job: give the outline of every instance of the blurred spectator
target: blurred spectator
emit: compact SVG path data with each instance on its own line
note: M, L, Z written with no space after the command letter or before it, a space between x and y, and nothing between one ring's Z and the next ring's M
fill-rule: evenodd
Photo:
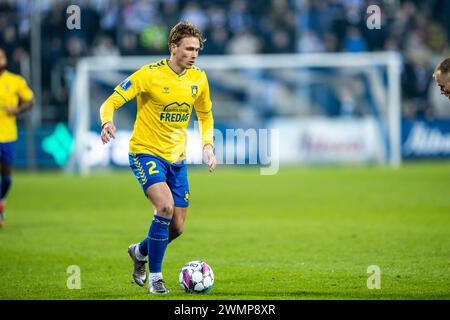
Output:
M94 44L93 53L93 55L98 56L105 56L103 57L112 56L118 56L120 53L117 47L115 47L113 42L111 38L108 36L100 36L96 41Z
M131 32L125 32L120 38L120 44L119 42L120 50L122 55L128 55L139 54L138 45L138 38L136 34Z
M108 0L106 5L99 9L101 18L100 19L100 27L103 33L109 36L114 40L117 36L117 28L119 21L119 7L120 7L118 2L113 0Z
M130 0L125 1L121 11L122 13L122 21L124 24L126 31L130 31L139 34L146 28L151 25L157 13L155 6L155 2L151 2L143 0L138 0L136 1Z
M260 53L261 48L262 44L259 38L249 29L243 29L228 41L226 49L226 53L231 54L255 54Z
M410 56L406 62L402 80L402 91L405 102L405 116L412 118L429 118L434 115L428 102L428 92L430 84L432 80L433 67L428 62L425 54L416 54Z
M176 0L161 0L161 4L160 13L162 17L162 21L164 21L168 28L172 28L179 20L179 8L178 1Z
M78 30L79 36L85 39L87 46L92 46L94 40L100 29L99 23L100 17L97 11L93 8L91 4L92 0L81 0L79 5L82 16L82 26L80 30ZM64 7L64 14L67 6ZM64 20L64 27L65 25L65 19Z
M298 51L302 53L306 53L323 52L324 50L324 44L315 31L304 31L302 34L298 43Z
M294 45L293 40L290 36L285 30L281 29L277 29L272 33L272 37L270 39L270 47L265 49L264 51L268 53L288 53L293 51L293 49Z
M208 18L206 14L206 11L200 7L197 3L193 2L189 2L186 6L182 11L180 16L180 20L193 22L192 23L195 25L201 30L205 30L208 25Z
M363 39L359 30L356 26L349 26L347 29L347 34L345 39L344 40L344 51L351 52L361 52L366 51L367 45L364 39Z
M334 34L330 33L326 33L324 37L324 48L326 52L334 52L338 51L338 40L337 38Z
M210 19L210 27L216 29L220 28L222 29L226 29L227 22L227 18L226 13L224 8L216 6L214 6L209 9L208 15Z
M226 29L225 28L217 27L218 28L213 28L211 32L207 38L207 43L204 48L203 51L204 54L225 54L225 48L228 42L228 34Z
M2 14L3 15L8 15L13 14L15 10L11 4L10 1L4 0L0 0L0 11Z
M228 13L228 27L230 31L234 34L243 33L251 26L251 18L248 12L247 2L243 0L233 0L231 4L230 9Z
M161 23L157 23L159 24L154 24L149 26L141 33L140 42L142 47L146 49L147 54L164 54L167 50L167 40L169 31L166 25Z
M8 55L12 55L15 49L19 47L19 40L17 36L16 28L13 26L7 26L3 31L2 42L2 46L5 50L7 54Z
M74 66L75 66L79 58L85 55L86 55L86 45L84 41L78 37L74 36L73 37L69 37L66 43L66 61L69 65Z

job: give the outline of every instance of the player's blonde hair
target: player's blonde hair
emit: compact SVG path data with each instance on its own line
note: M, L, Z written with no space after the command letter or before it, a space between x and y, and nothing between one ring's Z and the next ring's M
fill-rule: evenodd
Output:
M203 49L204 43L206 40L201 32L196 26L189 22L185 21L182 21L178 23L170 30L168 42L169 50L172 43L176 44L178 46L183 38L194 37L198 38L200 45L200 49Z

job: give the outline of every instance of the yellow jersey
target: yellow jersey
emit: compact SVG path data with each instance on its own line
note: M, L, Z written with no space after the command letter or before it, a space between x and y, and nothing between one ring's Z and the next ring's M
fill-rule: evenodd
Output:
M185 159L186 132L191 114L195 110L200 123L200 128L202 135L203 144L213 144L213 128L212 105L206 73L195 66L190 69L186 69L183 73L177 74L168 64L167 58L158 62L144 66L126 79L115 88L115 93L107 99L100 110L102 124L113 120L113 111L127 102L137 97L137 115L129 147L129 153L146 153L160 157L172 163L180 161Z
M28 86L24 78L19 75L9 72L5 70L0 76L0 143L16 141L17 139L17 131L16 116L12 115L8 115L6 111L3 107L18 107L20 101L29 101L33 98L33 94L31 90Z

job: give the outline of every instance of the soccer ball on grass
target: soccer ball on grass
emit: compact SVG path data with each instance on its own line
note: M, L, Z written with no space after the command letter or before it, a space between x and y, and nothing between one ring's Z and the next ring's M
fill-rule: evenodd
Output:
M189 293L208 293L212 289L214 282L214 276L213 271L209 265L203 261L199 260L197 261L192 261L185 264L182 268L179 275L179 284L182 289Z

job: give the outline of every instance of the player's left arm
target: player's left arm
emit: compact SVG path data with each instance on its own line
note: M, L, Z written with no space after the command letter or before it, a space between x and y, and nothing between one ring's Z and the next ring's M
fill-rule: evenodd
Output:
M209 86L206 74L204 74L204 82L199 96L195 102L195 109L196 113L200 126L200 131L202 139L203 145L203 155L204 159L208 166L210 172L214 171L216 164L216 159L214 153L214 138L213 140L214 121L212 111L212 103L210 97Z
M18 107L14 107L10 106L9 107L5 107L5 109L8 115L18 115L23 113L27 111L32 108L34 103L33 98L33 93L32 91L27 84L25 80L26 79L20 78L19 80L17 93L20 102Z

